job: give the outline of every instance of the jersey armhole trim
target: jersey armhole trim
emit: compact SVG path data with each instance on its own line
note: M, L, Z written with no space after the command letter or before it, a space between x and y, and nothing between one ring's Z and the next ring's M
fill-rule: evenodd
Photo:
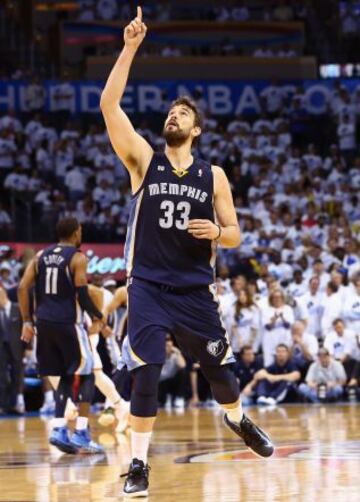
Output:
M137 197L143 188L148 176L148 172L149 174L151 164L156 154L156 152L153 152L153 155L152 155L148 166L145 173L144 177L140 186L135 192L131 194L131 198L133 199Z

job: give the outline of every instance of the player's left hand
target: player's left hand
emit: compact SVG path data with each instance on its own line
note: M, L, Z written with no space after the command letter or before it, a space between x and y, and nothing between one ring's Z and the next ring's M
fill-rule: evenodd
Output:
M35 331L34 326L30 323L27 322L23 324L22 329L21 336L21 340L25 342L26 343L30 343L35 335Z
M215 240L219 235L219 228L216 224L209 220L205 219L195 219L189 220L188 227L188 232L194 237L198 239L202 239Z

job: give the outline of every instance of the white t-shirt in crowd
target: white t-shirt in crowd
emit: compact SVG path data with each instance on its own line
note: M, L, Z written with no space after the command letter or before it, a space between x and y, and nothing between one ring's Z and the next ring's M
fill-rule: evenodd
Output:
M355 341L355 336L354 332L348 329L344 329L344 333L341 337L333 330L327 333L324 340L324 346L335 359L339 359L345 355L351 355L354 347Z
M312 295L310 291L308 291L297 300L301 308L304 313L304 318L307 322L307 331L311 334L315 335L316 337L320 337L321 333L321 319L323 310L322 306L323 300L323 294L319 292L314 295Z
M260 310L255 306L247 307L241 309L237 318L235 316L236 308L234 304L228 310L224 320L227 332L229 336L231 345L233 352L238 353L244 345L250 344L256 353L259 349L260 341L259 337L260 333Z
M333 329L333 321L341 316L342 306L342 301L341 296L337 293L335 293L329 296L325 294L322 299L321 306L322 310L321 327L322 336L324 336Z
M262 342L262 346L264 361L264 366L266 367L273 363L277 345L283 343L290 348L292 344L291 327L295 320L293 310L290 306L284 305L283 307L277 308L270 306L261 306L261 322ZM274 326L269 329L272 319L277 316ZM283 317L279 317L281 313Z
M352 285L348 290L346 295L344 299L342 313L342 318L346 323L347 327L358 335L360 335L360 296Z

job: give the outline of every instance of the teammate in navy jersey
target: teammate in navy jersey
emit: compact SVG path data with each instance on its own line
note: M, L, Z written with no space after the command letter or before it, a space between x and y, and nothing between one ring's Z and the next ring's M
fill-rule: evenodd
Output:
M45 376L59 376L60 380L56 393L56 405L54 426L49 442L67 453L103 453L103 448L91 440L88 428L88 414L94 388L93 361L87 332L84 327L82 312L85 311L100 324L104 319L101 312L96 308L87 291L87 259L79 249L81 242L81 227L75 218L66 218L58 222L57 227L58 243L40 251L29 264L19 286L18 295L23 324L21 339L30 343L36 331L37 339L37 356L40 375ZM80 375L79 405L79 415L73 435L69 438L64 414L67 401L71 396L74 374ZM36 327L33 326L29 302L29 292L35 285L35 311Z
M217 244L231 248L240 245L240 232L229 184L224 171L219 167L193 157L191 152L193 141L201 135L201 120L195 103L187 97L180 98L172 103L162 131L167 144L163 154L155 154L149 143L136 132L120 105L133 59L146 33L146 27L142 20L142 8L138 7L137 17L124 29L124 47L109 76L101 97L100 105L114 150L129 171L133 196L125 251L128 280L128 310L129 358L126 365L133 370L134 384L131 400L131 442L133 459L124 485L124 494L130 496L146 496L148 492L148 474L147 455L151 434L157 411L157 388L162 365L165 359L165 339L167 333L171 333L182 350L199 360L203 373L208 380L215 398L225 410L225 423L257 453L264 457L273 454L273 446L268 437L243 414L236 379L228 365L234 360L225 330L220 319L214 281L215 252Z

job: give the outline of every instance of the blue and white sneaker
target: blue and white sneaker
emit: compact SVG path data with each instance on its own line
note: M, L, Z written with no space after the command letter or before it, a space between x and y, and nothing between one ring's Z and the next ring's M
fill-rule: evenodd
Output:
M70 440L68 433L68 427L55 427L52 431L49 441L51 445L55 446L62 452L70 454L74 454L78 453L78 449Z
M79 430L75 430L71 438L71 444L77 449L79 453L96 454L101 454L105 451L103 447L99 444L92 440L90 434L89 429L81 429Z

